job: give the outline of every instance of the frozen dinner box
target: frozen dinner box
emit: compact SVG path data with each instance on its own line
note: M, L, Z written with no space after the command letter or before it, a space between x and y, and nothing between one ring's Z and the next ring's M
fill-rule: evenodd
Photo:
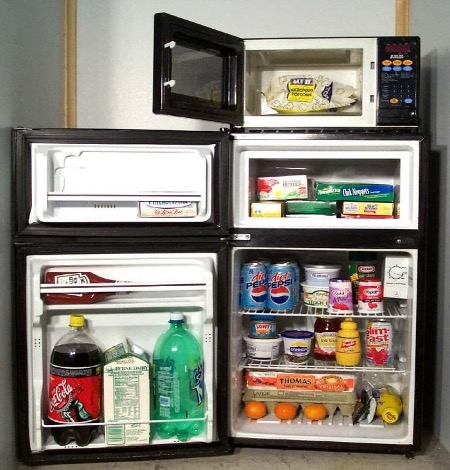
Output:
M359 183L335 183L317 182L315 187L317 200L326 201L367 201L388 202L392 203L394 200L394 189L393 185L383 184Z

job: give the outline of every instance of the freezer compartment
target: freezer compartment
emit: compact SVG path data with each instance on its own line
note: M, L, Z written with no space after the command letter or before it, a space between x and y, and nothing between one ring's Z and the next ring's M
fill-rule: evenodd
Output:
M244 229L259 228L280 229L284 228L367 229L418 229L419 220L419 162L420 142L413 140L364 140L351 137L345 140L299 138L292 134L262 134L257 138L247 135L236 135L234 145L233 201L234 207L233 221L235 227Z
M249 442L253 439L274 441L284 439L294 441L301 447L301 442L322 442L412 446L415 415L414 400L417 392L415 388L418 278L418 250L362 250L282 248L234 248L232 256L232 298L229 377L230 391L231 435L240 442ZM355 255L364 259L372 258L371 265L377 270L364 269L380 278L383 286L390 281L387 274L391 266L401 260L404 267L403 282L405 289L400 296L382 296L383 308L366 309L357 303L349 310L335 310L330 295L330 284L320 279L316 289L326 291L327 298L325 306L311 302L305 303L305 266L318 266L323 274L329 266L339 266L338 279L354 280ZM336 318L338 324L350 317L357 323L362 355L355 366L340 364L329 358L314 359L314 350L317 339L316 318ZM279 296L279 284L273 284L278 268L267 276L267 303L265 308L256 305L259 284L255 290L253 280L241 268L247 263L261 262L257 270L284 260L299 266L299 278L292 276L293 283L284 282L285 296L294 296L294 302L287 308L269 306L272 295ZM396 423L388 424L380 417L355 421L353 415L357 405L364 397L363 389L371 394L386 386L393 387L401 397L403 412ZM259 337L261 342L268 341L267 329L254 329L257 321L274 322L276 335L283 337L283 332L294 330L306 331L314 334L307 358L291 355L306 347L302 341L295 343L296 348L287 350L285 339L281 343L279 351L272 349L271 355L254 359L254 351L246 345L245 337ZM263 402L267 413L252 420L244 411L244 405L250 401ZM286 402L295 404L295 417L285 420L275 413L275 405ZM305 407L312 404L324 405L328 415L317 420L305 414ZM370 322L377 330L378 338L367 336ZM376 361L369 361L369 353L375 350L380 354ZM299 284L299 300L295 301L294 284ZM362 263L357 266L370 266ZM251 307L252 297L255 305Z
M375 86L376 72L375 68L376 40L367 38L354 40L337 38L332 41L314 38L316 39L245 40L245 104L244 125L252 127L252 122L259 122L262 127L276 126L282 116L284 122L283 127L309 126L308 120L319 120L326 116L338 123L342 116L357 116L360 121L369 111L374 115L375 103Z
M209 222L212 216L212 188L214 157L214 145L143 145L121 144L114 145L102 144L52 144L34 143L31 150L32 166L32 205L28 223L45 222L55 223L90 222L100 223L113 222L129 222L133 223L156 222Z
M177 254L154 254L31 255L27 257L27 325L28 420L29 444L33 454L49 450L88 449L108 447L105 437L105 422L101 415L99 426L99 435L84 449L71 442L65 446L57 446L51 434L52 427L47 420L49 364L51 352L55 344L68 330L69 315L79 312L85 316L89 332L97 341L102 351L129 340L150 355L151 366L156 339L169 327L168 321L171 312L181 312L189 329L200 342L204 359L205 397L206 402L203 432L186 442L210 443L217 440L215 408L217 375L216 360L216 334L217 322L214 297L216 283L217 255L213 253ZM126 426L141 424L150 425L150 434L146 445L169 444L177 445L181 442L176 438L163 439L158 436L152 409L153 398L151 394L145 398L150 408L150 415L137 421L133 418L121 420L114 424ZM92 283L83 282L83 276L94 280L94 274L96 278ZM59 281L54 281L54 275L64 277ZM149 383L153 390L153 378ZM109 445L116 449L121 445Z

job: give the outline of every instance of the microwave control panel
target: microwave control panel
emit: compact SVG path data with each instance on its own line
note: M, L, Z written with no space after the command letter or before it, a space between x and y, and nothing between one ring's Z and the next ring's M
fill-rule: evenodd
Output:
M378 102L377 125L399 125L416 126L419 122L418 110L419 90L420 51L419 38L415 37L384 37L378 39Z

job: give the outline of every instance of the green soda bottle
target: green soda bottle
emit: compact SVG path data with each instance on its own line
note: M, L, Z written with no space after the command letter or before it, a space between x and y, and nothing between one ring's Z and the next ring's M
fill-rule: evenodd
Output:
M156 423L156 430L159 436L164 439L175 437L183 442L201 433L204 427L205 405L204 378L204 366L201 346L197 339L187 330L182 313L171 313L169 322L170 326L168 330L159 337L156 343L153 358L154 392L154 419L168 422Z

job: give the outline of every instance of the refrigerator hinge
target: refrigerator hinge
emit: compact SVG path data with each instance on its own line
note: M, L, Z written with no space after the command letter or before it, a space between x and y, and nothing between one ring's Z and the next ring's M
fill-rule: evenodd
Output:
M247 241L251 240L251 235L249 234L232 234L231 236L231 240L234 241Z

